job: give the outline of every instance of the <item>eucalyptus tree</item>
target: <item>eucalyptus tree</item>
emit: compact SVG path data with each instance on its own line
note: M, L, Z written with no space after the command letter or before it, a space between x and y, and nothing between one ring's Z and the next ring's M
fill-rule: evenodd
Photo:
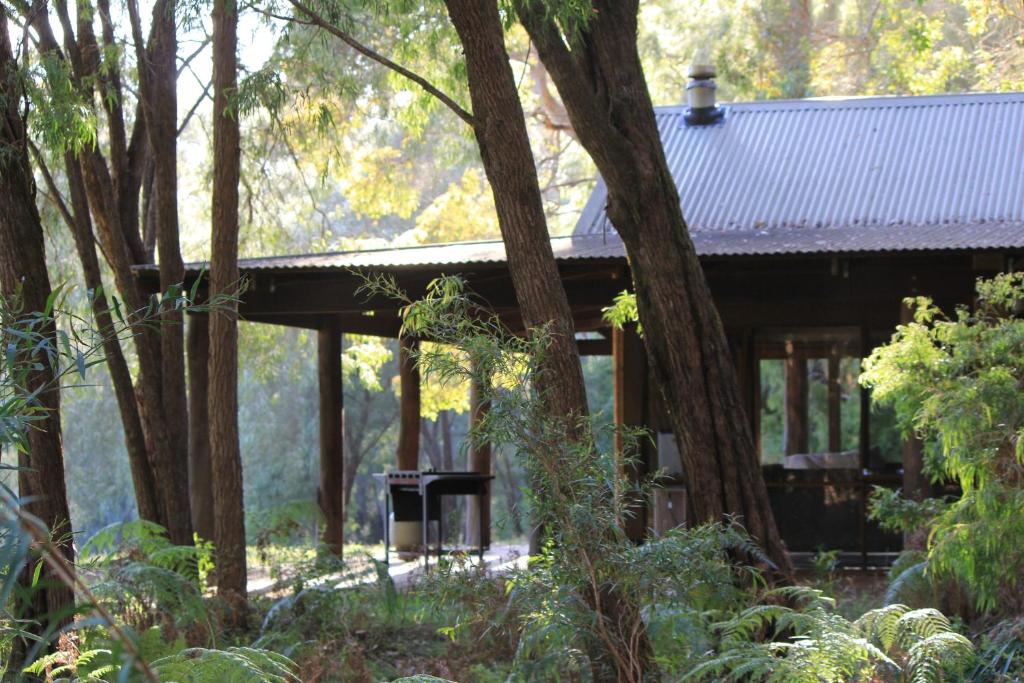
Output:
M132 266L153 261L154 249L159 258L162 290L180 285L183 272L178 243L176 153L178 128L175 90L178 70L177 17L173 0L157 0L153 6L148 39L143 36L142 17L136 0L127 0L128 36L122 36L108 0L78 3L73 16L66 1L14 0L3 11L25 26L32 45L36 88L30 93L38 112L36 133L43 145L36 155L50 197L73 232L88 287L93 293L93 308L98 328L108 329L119 305L105 293L96 248L97 244L112 271L119 295L130 311L144 311L148 299L132 272ZM133 339L140 369L134 385L120 344L114 335L105 348L122 418L140 515L166 527L176 544L192 543L192 527L188 499L188 437L181 311L173 308L162 312L159 329L141 322ZM130 83L123 60L132 54L138 83ZM47 153L64 167L63 180L47 165ZM146 210L140 208L144 195Z
M536 170L523 111L505 43L506 21L496 2L475 0L445 0L445 7L464 54L465 82L471 103L471 112L430 82L360 43L336 23L340 15L337 6L329 5L330 17L299 0L290 0L299 18L327 31L357 51L408 78L443 103L470 126L478 146L483 166L492 190L510 273L524 321L533 336L543 341L539 372L532 378L548 416L561 429L562 439L578 446L571 457L596 457L589 423L585 385L574 334L572 315L551 247ZM637 604L613 582L598 581L571 586L596 615L600 637L589 641L594 675L599 680L641 681L652 669L651 645ZM539 523L558 522L558 514L542 508ZM587 552L596 552L605 538L594 537ZM626 658L620 654L624 648L630 653Z
M55 296L49 282L44 251L44 233L36 203L35 188L29 155L22 65L16 61L5 18L0 18L0 196L3 209L0 213L0 305L5 309L3 337L16 333L6 314L34 319L33 343L25 344L22 336L2 339L7 353L0 376L9 382L24 383L17 387L18 396L3 396L5 410L24 402L33 403L33 417L18 453L18 493L25 510L39 519L58 541L60 551L69 564L74 560L61 437L59 379L46 349L58 349L56 324L50 314ZM56 579L38 556L24 565L19 576L18 617L25 619L29 629L41 629L47 620L67 621L75 602L71 589ZM12 654L12 664L19 665L30 644L19 638ZM27 369L23 376L12 376L16 365Z
M666 161L637 45L639 0L596 0L582 4L516 0L515 8L559 92L580 143L591 154L608 188L607 212L627 248L646 351L678 443L687 480L694 494L689 499L695 522L719 521L729 514L738 517L783 571L791 565L776 526L724 331L684 219L677 190Z
M235 621L243 624L247 593L246 548L242 472L238 430L238 357L237 302L233 302L212 312L209 327L210 341L208 411L210 422L210 451L214 520L214 539L218 593L229 598L239 608ZM231 101L237 90L237 39L238 7L234 0L215 0L213 8L213 160L211 289L224 293L236 287L239 278L238 261L240 149L240 136L237 106Z

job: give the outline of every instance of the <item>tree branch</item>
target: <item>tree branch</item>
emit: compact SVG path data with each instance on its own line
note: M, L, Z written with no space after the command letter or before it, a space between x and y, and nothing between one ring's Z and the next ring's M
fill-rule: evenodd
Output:
M177 72L179 77L186 67L188 67L191 63L211 42L211 37L206 36L195 50L183 59L182 59Z
M38 147L32 141L28 141L28 145L35 162L43 177L48 190L48 196L61 214L65 222L71 230L75 229L74 218L66 202L57 186L51 173Z
M425 91L440 101L470 126L475 128L476 122L475 117L456 102L452 98L418 74L396 63L361 43L311 9L300 0L288 0L292 5L306 16L315 25L338 38L355 50L366 57L386 67L419 85Z
M176 135L180 136L187 126L202 101L209 98L209 92L212 84L207 82L204 86L203 91L191 107L182 121L177 130Z

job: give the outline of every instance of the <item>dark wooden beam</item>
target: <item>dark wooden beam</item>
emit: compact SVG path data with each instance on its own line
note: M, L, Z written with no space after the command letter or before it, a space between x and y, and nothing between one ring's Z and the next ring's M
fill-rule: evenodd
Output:
M332 314L361 313L368 310L396 312L403 303L375 295L370 297L359 291L363 281L351 276L306 276L278 277L271 281L254 277L252 288L242 295L240 309L242 316L313 314ZM583 307L600 307L610 305L613 299L623 288L623 282L605 277L592 276L575 278L566 282L565 286L571 305ZM489 309L519 307L509 279L489 281L478 284L469 278L468 285ZM417 277L399 281L399 286L413 299L421 297L434 273L429 277Z
M932 485L923 472L923 444L916 436L912 435L903 440L901 453L903 472L903 482L902 489L904 497L909 500L919 501L933 494ZM904 548L910 550L924 550L927 546L927 529L909 533L904 533ZM901 320L904 325L913 321L913 309L902 302L900 306Z
M278 325L313 330L329 328L337 329L345 333L394 338L398 337L401 323L396 311L389 311L380 315L350 314L345 315L333 314L293 313L276 313L272 314L242 313L242 319L247 322Z
M808 398L807 363L805 359L790 355L785 362L785 394L784 451L786 455L808 452L809 441L808 426Z
M189 435L188 454L189 491L192 521L194 530L201 539L213 541L214 521L208 397L209 371L209 318L205 315L189 315L187 326L188 400Z
M641 427L647 423L644 407L647 394L647 364L643 343L636 331L635 325L630 325L622 329L614 329L612 333L612 351L615 425L622 428ZM631 482L638 483L646 476L648 470L643 442L633 444L640 451L630 451L622 434L617 432L615 438L616 453L623 457L622 465L623 471ZM627 537L636 542L644 540L648 526L646 501L626 493L631 500L626 519L622 520Z
M577 340L578 351L581 356L605 356L613 354L613 343L611 339L602 338L600 339L585 339Z
M491 545L491 482L486 485L488 493L483 496L468 496L466 523L466 536L468 545L472 546L481 545L486 548ZM483 443L471 443L468 453L468 470L489 476L492 472L492 451L490 442ZM474 378L470 387L470 419L473 427L478 427L489 410L489 401L485 400L483 389L480 385L479 378ZM481 528L483 532L483 539L478 538Z
M333 328L318 331L318 369L320 413L319 418L320 471L319 504L326 520L323 542L336 556L343 556L344 532L344 463L343 440L343 397L341 356L342 350L342 334Z
M841 439L841 398L840 353L838 348L833 347L828 357L828 447L829 451L835 453L842 450Z

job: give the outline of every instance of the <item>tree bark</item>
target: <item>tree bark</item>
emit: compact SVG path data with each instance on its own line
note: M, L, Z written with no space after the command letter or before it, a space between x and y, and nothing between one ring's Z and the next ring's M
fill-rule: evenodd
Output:
M215 519L212 480L209 405L209 372L210 342L209 319L206 315L190 315L187 332L189 389L188 396L189 430L189 496L193 527L200 539L212 541L215 531Z
M567 436L576 437L587 425L588 406L571 311L552 251L537 175L522 108L505 45L502 24L496 3L476 0L445 0L449 15L464 48L475 135L486 174L491 186L511 277L524 322L529 330L548 329L551 336L538 386L551 415L564 419Z
M51 294L45 259L43 230L35 201L35 188L29 161L25 123L20 109L24 95L5 19L0 29L0 203L0 287L6 301L13 303L20 293L22 310L26 313L44 312ZM38 418L27 431L28 453L19 453L18 489L23 509L35 516L50 530L69 571L73 571L74 554L70 534L72 530L67 498L60 423L60 385L53 366L38 356L39 367L29 374L25 391L38 393L37 400ZM62 584L45 565L38 585L33 585L34 574L41 558L31 556L18 578L22 589L15 598L18 617L36 622L23 625L27 630L41 633L50 620L62 625L70 620L74 597L71 588ZM18 638L11 651L11 664L19 669L31 643ZM54 348L58 348L55 323L48 321L37 330L48 337Z
M418 341L403 336L399 341L400 345L399 354L400 410L399 436L397 448L397 469L402 470L419 470L420 432L420 414L421 410L420 395L420 373L413 356L417 347Z
M184 267L180 250L177 207L177 58L176 15L174 2L168 2L161 12L153 12L149 50L140 53L139 64L140 97L147 124L146 128L153 167L153 196L151 208L154 217L161 290L166 292L184 281ZM188 451L189 447L187 397L185 386L184 324L182 311L173 306L161 314L160 349L161 413L166 422L171 461L167 469L171 479L165 483L168 498L169 534L178 545L192 543L191 511L189 506ZM138 237L137 227L132 233Z
M129 314L143 310L147 300L132 273L131 267L148 259L139 232L138 205L143 172L150 158L144 101L150 109L161 111L159 92L154 98L148 83L150 56L162 33L170 32L171 38L162 42L172 46L155 60L163 66L163 75L176 78L173 41L174 25L169 0L157 0L153 7L153 24L147 49L136 0L129 0L127 6L139 68L140 97L131 134L127 132L123 107L125 89L116 60L109 60L100 68L101 51L121 49L111 18L109 0L97 0L97 5L78 12L77 34L63 2L53 6L61 22L63 50L50 23L51 12L43 0L22 7L23 18L36 31L39 54L65 62L84 103L101 102L107 121L107 157L97 145L85 145L77 154L73 163L81 172L69 171L69 182L82 181L101 247ZM162 337L149 327L150 320L135 328L133 338L139 362L139 372L133 392L154 484L157 507L153 520L165 527L176 543L191 543L191 527L187 491L187 466L183 452L174 448L187 435L187 423L182 423L183 384L169 414L164 409ZM115 385L123 401L127 391L123 375L111 365ZM101 47L92 29L92 18L98 15L103 26ZM126 439L137 440L130 413L125 424ZM149 504L139 507L142 515L148 514ZM174 254L168 254L167 263L174 263ZM177 420L172 428L167 416ZM89 271L89 264L83 260L83 269ZM97 88L104 94L95 98Z
M235 613L236 623L243 623L247 594L246 554L242 470L238 436L237 375L237 304L233 302L213 310L210 315L209 411L215 523L214 530L218 593L226 597L239 608ZM213 56L214 128L213 158L211 295L236 293L239 277L237 261L239 221L238 208L238 186L240 175L240 136L236 110L230 102L237 88L237 7L233 0L215 0L213 11Z
M130 372L119 340L114 334L114 328L94 242L94 237L84 182L78 160L68 152L65 156L65 166L73 212L70 222L86 285L91 294L91 305L95 322L103 337L103 348L107 367L110 374L120 414L139 518L160 523L163 518L162 505L146 445L146 440Z
M540 0L516 0L516 9L563 100L579 140L594 160L608 188L607 213L624 242L630 261L648 358L671 419L691 492L692 517L697 523L722 520L728 514L737 516L784 573L790 570L789 557L777 531L723 329L681 211L677 190L667 165L637 47L637 0L596 0L585 24L565 33Z
M343 441L344 425L343 421L342 352L341 332L333 329L318 330L319 425L320 467L319 503L326 521L322 542L337 556L342 558L344 539L344 496L345 492L344 471L345 467Z

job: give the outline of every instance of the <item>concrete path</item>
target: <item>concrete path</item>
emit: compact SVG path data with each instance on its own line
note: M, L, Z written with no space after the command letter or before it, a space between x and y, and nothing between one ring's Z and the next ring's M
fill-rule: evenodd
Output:
M484 553L484 564L488 573L494 575L500 575L508 572L515 568L524 568L528 560L528 546L524 544L501 545L493 546ZM422 557L418 555L415 559L404 561L398 559L396 553L392 552L388 572L398 589L403 590L414 584L424 571ZM248 593L252 597L269 594L288 587L289 581L276 581L258 569L250 572L248 583ZM371 583L376 581L376 573L370 568L352 575L337 574L320 577L306 585L314 585L324 583L332 583L339 588ZM474 553L467 555L467 566L477 566L479 557ZM430 569L436 567L436 556L430 558ZM373 557L379 561L383 561L383 551Z

